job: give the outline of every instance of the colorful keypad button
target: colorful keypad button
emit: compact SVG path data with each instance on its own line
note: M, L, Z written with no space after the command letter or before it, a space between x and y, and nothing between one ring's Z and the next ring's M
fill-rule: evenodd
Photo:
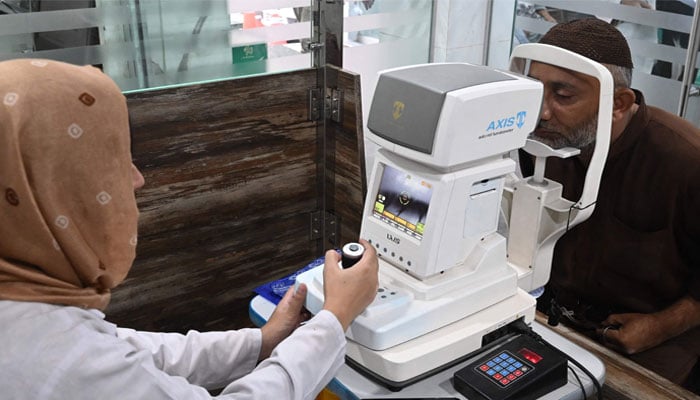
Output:
M485 361L478 366L477 370L502 387L505 387L521 377L531 370L531 367L525 364L524 361L518 359L514 356L506 352L503 352Z

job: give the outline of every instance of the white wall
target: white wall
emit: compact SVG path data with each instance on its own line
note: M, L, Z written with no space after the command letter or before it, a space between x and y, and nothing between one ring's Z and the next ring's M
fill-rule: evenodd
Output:
M487 25L486 20L489 0L436 0L433 27L434 31L432 47L432 62L468 62L478 64L484 64L483 59Z

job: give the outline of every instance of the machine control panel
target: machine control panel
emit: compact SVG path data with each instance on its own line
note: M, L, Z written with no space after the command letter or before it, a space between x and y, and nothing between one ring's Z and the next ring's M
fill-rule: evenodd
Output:
M467 366L454 374L454 385L456 390L470 399L496 400L525 399L534 399L566 384L567 380L567 362L565 358L545 345L526 335L518 335L484 354Z
M480 373L496 382L501 386L506 386L525 376L528 373L533 370L532 366L521 358L512 354L508 351L504 351L485 361L483 363L475 367ZM520 351L530 353L532 357L539 360L541 357L535 353L525 348Z

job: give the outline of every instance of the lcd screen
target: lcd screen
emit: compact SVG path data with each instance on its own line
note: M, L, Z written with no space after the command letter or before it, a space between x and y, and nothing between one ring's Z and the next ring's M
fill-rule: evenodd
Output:
M432 185L419 177L392 167L385 164L383 171L373 210L373 216L401 231L420 240L423 236L425 228L425 221L432 193Z

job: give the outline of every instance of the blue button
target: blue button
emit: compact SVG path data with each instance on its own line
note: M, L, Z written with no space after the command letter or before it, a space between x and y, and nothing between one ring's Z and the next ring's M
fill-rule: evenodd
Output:
M516 370L516 368L511 365L512 366L507 367L506 369L510 372L512 372Z
M510 357L506 360L510 363L514 363L516 360L514 358Z
M493 369L491 369L485 372L490 376L494 375L497 372Z
M489 367L493 367L497 364L493 361L489 361L485 364L488 365Z
M508 358L510 357L505 353L503 353L498 356L503 360L507 359Z
M523 364L519 362L515 362L513 365L517 368L523 367L522 366Z
M493 366L493 370L497 372L503 370L503 367L502 367L498 365L497 364L494 368Z

